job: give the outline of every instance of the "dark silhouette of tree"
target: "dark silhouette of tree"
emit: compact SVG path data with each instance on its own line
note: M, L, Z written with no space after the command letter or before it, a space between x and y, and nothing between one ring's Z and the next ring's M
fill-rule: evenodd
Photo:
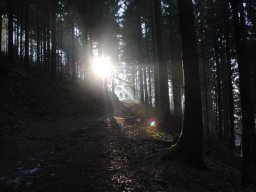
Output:
M30 4L29 0L25 0L24 7L25 5L24 10L24 15L25 13L24 22L25 38L25 55L24 62L25 66L28 66L29 64L29 40L30 36L29 33L30 29L29 25L30 19L29 20L30 16L30 10L29 8Z
M163 47L161 29L161 1L159 0L153 0L153 10L154 30L154 34L155 42L154 40L155 52L155 63L156 61L155 69L159 68L154 72L159 74L155 76L159 76L159 84L154 86L159 86L159 117L160 125L161 129L166 130L170 129L171 124L170 111L169 97L168 78L168 72L166 60L164 55L163 54Z
M2 0L0 2L0 54L2 50L2 22L3 8L3 4Z
M10 62L12 62L14 57L14 48L13 37L14 29L13 25L14 15L14 10L13 6L14 4L14 0L11 0L7 2L8 10L8 58Z
M237 47L237 56L239 71L240 83L241 99L242 121L242 148L243 162L242 185L247 188L252 183L255 188L256 179L254 175L254 170L252 169L253 163L255 160L253 156L255 148L254 149L255 145L253 145L255 138L255 116L254 118L255 111L254 106L255 108L254 101L251 86L251 79L249 75L250 73L250 64L248 60L247 44L245 20L244 7L242 3L232 1L231 3L233 15L233 19L235 32L235 36Z
M185 159L190 163L202 167L203 159L203 135L202 112L201 95L199 73L199 64L197 52L196 37L194 22L193 7L191 0L179 0L178 3L179 16L182 47L183 66L184 72L185 94L185 106L183 126L182 133L178 142L173 149L175 153L182 153L185 155ZM173 155L173 152L170 154Z

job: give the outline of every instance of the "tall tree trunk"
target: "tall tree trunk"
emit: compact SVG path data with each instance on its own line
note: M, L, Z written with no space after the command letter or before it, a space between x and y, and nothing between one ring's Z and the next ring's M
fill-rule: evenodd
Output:
M41 18L40 1L37 1L37 17L36 32L37 37L36 41L37 47L37 66L40 72L41 70L41 55L40 57L41 50L41 46L40 48L41 42L41 29L40 25L41 21L40 17Z
M235 139L234 120L234 102L233 93L232 76L232 72L231 67L232 69L231 62L231 45L230 32L228 27L229 25L229 14L228 2L224 1L220 1L224 4L222 4L223 8L224 24L225 24L224 27L225 45L226 58L227 72L227 86L228 92L229 118L229 132L230 130L229 147L232 149L236 148L235 147Z
M153 103L152 100L152 77L151 72L151 68L149 65L148 71L149 85L149 103L151 107Z
M172 34L171 37L171 43L170 41L171 46L170 50L171 56L171 64L170 66L171 70L171 74L172 80L171 78L173 94L174 114L173 121L174 127L173 125L174 133L175 133L179 134L182 129L182 99L181 101L182 95L183 78L182 65L182 61L180 58L182 57L181 44L180 34Z
M75 44L76 38L75 33L74 29L75 31L75 27L73 23L71 25L71 51L70 50L71 54L72 70L72 77L73 79L77 78L76 73L76 61L75 52L76 54L75 48L76 48ZM102 51L101 46L101 42L99 42L98 48L99 54L101 57Z
M140 63L138 64L139 74L139 84L140 90L139 88L140 94L140 102L143 103L144 103L144 93L143 78L143 74L142 63Z
M25 54L24 65L27 66L29 65L29 37L30 39L29 34L29 16L30 18L29 13L29 0L25 0L25 20L24 18L25 22Z
M217 91L216 95L217 93L218 107L218 120L217 118L218 126L218 130L219 138L222 138L223 136L223 116L222 99L222 89L221 72L220 54L219 48L218 37L217 30L215 36L214 42L215 40L215 45L214 49L215 53L216 67L216 71Z
M9 62L12 62L14 58L14 52L13 35L14 29L13 25L14 19L14 15L13 6L14 0L10 0L7 2L8 6L8 58Z
M52 31L52 41L51 58L51 76L54 80L56 77L56 5L57 7L56 2L56 0L52 0L52 8L51 13L52 11L51 17L51 21L52 21L51 25Z
M23 6L21 2L19 3L21 3L20 7L21 5L20 10L20 23L19 25L20 29L19 40L20 38L19 46L20 50L19 48L19 59L22 64L24 61L24 45L23 41L24 37L23 38L24 33L25 13L25 9L24 4Z
M159 74L159 64L157 54L157 29L156 24L157 26L156 19L156 12L154 2L156 0L152 0L152 13L153 17L152 22L153 30L152 28L153 34L153 52L154 70L154 98L155 108L158 114L159 110L160 106L159 106L160 101L159 90L160 79Z
M173 60L171 64L172 64L171 70L172 76L172 81L173 95L174 113L174 129L175 133L179 134L182 129L182 107L181 94L183 78L182 69L182 64L180 61L174 60Z
M202 113L201 94L199 74L199 64L197 50L195 29L194 20L192 0L178 0L178 7L180 24L181 38L182 42L183 64L184 73L185 91L185 107L184 114L183 129L181 137L176 146L178 151L185 153L185 158L188 162L197 166L202 166L203 162L203 132Z
M147 75L147 68L146 63L143 68L143 72L144 82L144 86L145 100L145 104L149 105L147 104L149 104L148 93L148 87L147 78L148 80Z
M156 56L159 72L159 116L160 128L167 131L170 131L171 122L170 111L169 95L168 76L168 72L166 60L165 60L163 52L163 46L161 30L161 0L153 0L154 18L155 38L155 42L153 42L157 44L153 45L156 47Z
M44 64L44 74L47 74L49 70L48 67L48 61L49 63L48 59L47 54L48 56L47 49L48 51L47 47L48 42L47 38L48 38L48 11L47 12L48 8L47 3L43 3L43 28L42 26L43 34L43 55L42 53Z
M242 175L242 186L247 187L253 184L255 189L256 181L254 170L252 169L253 163L255 166L255 161L253 161L254 146L253 144L255 136L255 122L254 115L255 111L254 106L254 101L252 96L252 92L250 84L251 84L250 79L250 64L248 60L246 41L246 29L244 15L243 4L236 1L231 1L235 33L235 37L237 46L237 58L239 71L240 87L241 100L242 120L242 149L243 161L242 166L243 164Z
M202 105L204 110L203 117L203 121L206 132L206 134L208 137L210 133L209 118L209 107L208 90L208 86L207 69L207 65L208 61L206 59L206 53L205 49L206 49L205 43L206 39L205 23L206 23L205 19L203 19L201 22L200 28L199 35L201 38L200 48L201 54L201 74L203 83L202 92ZM201 13L202 17L204 18L205 16L205 10L203 9Z
M15 48L15 58L18 59L19 57L19 36L20 38L19 34L20 22L21 10L23 7L21 6L21 2L17 1L16 4L17 7L15 8L16 10L16 14L15 12L16 17L15 28L14 26L15 31L14 29L15 33L15 44L14 42Z
M0 55L2 51L2 22L3 8L3 4L2 0L0 0Z

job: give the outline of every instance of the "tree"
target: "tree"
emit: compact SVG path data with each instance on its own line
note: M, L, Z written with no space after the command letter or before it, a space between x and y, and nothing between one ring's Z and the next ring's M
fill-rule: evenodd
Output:
M54 80L56 77L56 9L57 3L56 5L56 0L53 0L51 1L52 5L52 11L51 9L52 13L51 18L52 22L51 26L52 30L52 41L51 58L51 75Z
M186 160L190 163L197 166L202 166L203 160L203 135L202 112L201 95L199 73L199 67L197 49L195 29L194 20L192 0L179 0L178 5L180 25L181 38L182 44L183 68L184 72L185 94L185 109L184 114L183 129L180 138L177 143L174 147L172 152L166 156L177 154L184 154Z
M153 46L155 46L155 74L156 72L155 79L159 78L159 83L156 79L155 92L157 92L158 90L157 86L158 87L159 85L159 109L158 113L160 124L160 128L164 130L170 130L171 122L170 111L169 94L168 77L168 73L166 59L163 53L163 46L161 30L161 0L154 0L152 1L153 9L153 20L154 26L153 24L154 30L153 36L154 38L154 42Z
M11 63L13 61L14 55L14 50L13 35L14 29L13 25L14 15L13 5L14 1L12 0L11 0L7 2L8 4L8 59Z
M25 24L25 57L24 62L25 66L28 66L29 64L29 37L30 39L29 34L29 19L30 15L29 14L30 10L29 8L30 4L29 0L25 0L25 5L24 3L25 9L25 16L24 20Z
M254 171L252 168L255 164L255 160L253 156L255 148L254 144L255 136L255 122L254 115L255 111L254 106L253 90L251 88L250 68L250 64L248 58L247 51L248 53L247 47L246 28L245 23L244 12L244 8L242 3L234 1L231 1L232 10L233 16L233 20L235 32L235 36L237 47L237 58L239 70L240 85L241 99L242 121L242 149L243 161L242 166L243 164L242 177L242 186L247 187L250 185L254 185L255 188L256 179L254 175Z
M0 2L0 54L2 51L2 18L3 8L3 4L2 0Z

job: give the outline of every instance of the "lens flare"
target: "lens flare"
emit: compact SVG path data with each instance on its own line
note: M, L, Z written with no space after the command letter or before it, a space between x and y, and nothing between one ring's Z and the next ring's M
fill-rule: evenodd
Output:
M157 119L153 117L154 118L149 118L147 121L147 126L148 130L150 128L157 128L158 126L158 120Z

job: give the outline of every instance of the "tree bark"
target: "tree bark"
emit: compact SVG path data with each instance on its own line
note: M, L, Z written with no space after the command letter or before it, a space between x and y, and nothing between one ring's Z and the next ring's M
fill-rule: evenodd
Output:
M154 44L156 51L156 57L158 66L159 74L159 115L160 128L163 130L170 131L171 121L170 112L169 93L168 78L168 74L167 63L164 57L163 50L163 46L161 30L161 1L159 0L153 0L154 18L155 40Z
M185 90L185 105L183 126L183 130L180 139L177 144L177 149L178 149L185 154L185 159L190 163L201 167L203 164L203 132L202 113L201 94L199 74L199 65L197 52L196 39L194 20L192 0L179 0L178 3L179 18L180 22L181 39L182 43L183 65L184 72Z

